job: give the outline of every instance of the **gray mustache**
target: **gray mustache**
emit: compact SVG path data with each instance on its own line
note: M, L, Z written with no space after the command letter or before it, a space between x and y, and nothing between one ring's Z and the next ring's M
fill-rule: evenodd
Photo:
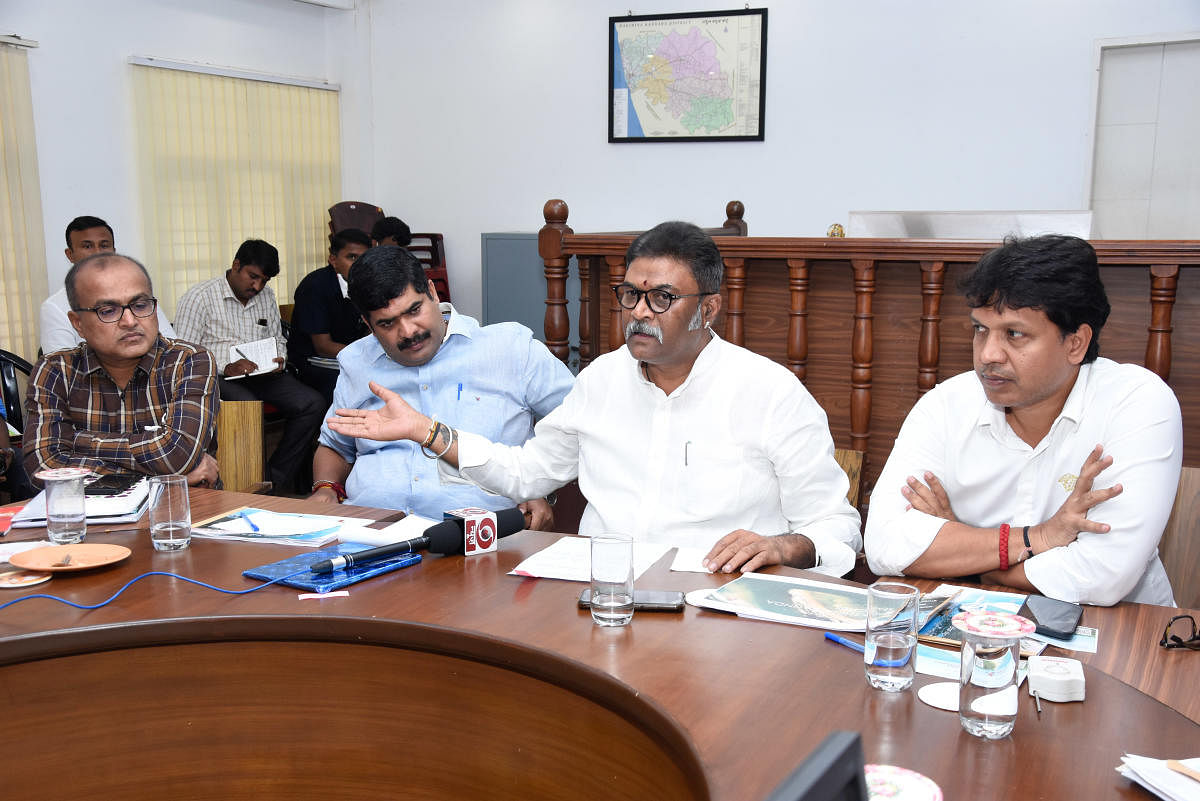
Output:
M625 337L627 341L632 335L639 334L654 336L660 345L664 343L662 329L643 320L632 320L625 326Z

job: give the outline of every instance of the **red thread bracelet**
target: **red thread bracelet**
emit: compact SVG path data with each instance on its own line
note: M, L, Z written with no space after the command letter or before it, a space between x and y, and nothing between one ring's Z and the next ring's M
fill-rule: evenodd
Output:
M1008 548L1008 542L1010 531L1010 525L1006 523L1000 525L999 548L999 554L1000 570L1005 571L1009 569Z

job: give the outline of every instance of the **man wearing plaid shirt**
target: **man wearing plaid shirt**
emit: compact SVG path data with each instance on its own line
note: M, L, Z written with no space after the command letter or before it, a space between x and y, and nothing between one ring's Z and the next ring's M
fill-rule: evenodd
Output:
M327 406L324 396L282 369L287 345L282 332L279 308L274 293L266 284L279 273L278 250L264 240L243 241L226 273L191 287L179 301L175 323L179 338L209 349L217 361L219 390L222 400L261 400L276 406L286 418L280 442L268 461L268 475L276 493L288 493L297 469L309 462ZM265 339L273 339L272 363L257 364L241 346Z
M77 347L49 354L37 363L30 381L23 439L24 464L32 476L41 470L62 467L85 467L102 474L186 474L191 485L211 486L217 483L216 420L219 402L213 356L199 347L160 337L151 282L145 267L131 258L113 253L101 253L77 262L65 278L70 322L84 341Z

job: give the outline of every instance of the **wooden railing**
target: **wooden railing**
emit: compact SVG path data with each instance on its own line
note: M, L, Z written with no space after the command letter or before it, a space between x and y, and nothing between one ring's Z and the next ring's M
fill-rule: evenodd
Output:
M714 325L726 339L772 358L791 369L826 410L837 446L866 451L864 498L869 494L904 418L919 396L943 379L972 368L968 309L956 286L960 275L998 242L939 240L722 236L716 239L725 263L723 318ZM1200 465L1200 241L1113 241L1093 241L1113 311L1099 338L1102 355L1117 361L1144 364L1171 384L1183 408L1185 464ZM624 253L635 234L574 234L566 224L566 205L550 200L538 241L547 280L546 339L553 353L566 360L568 336L565 291L570 259L576 258L581 283L579 325L581 366L621 345L620 310L607 288L623 282Z

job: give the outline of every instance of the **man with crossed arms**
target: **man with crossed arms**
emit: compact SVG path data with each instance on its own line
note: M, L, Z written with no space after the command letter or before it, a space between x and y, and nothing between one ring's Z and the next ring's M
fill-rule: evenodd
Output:
M1044 236L1011 241L985 255L961 283L972 311L974 371L948 379L922 397L907 417L873 493L865 534L868 563L875 574L947 577L983 574L983 580L1068 601L1110 606L1122 600L1174 606L1173 594L1156 549L1171 510L1181 467L1182 431L1179 405L1169 386L1143 367L1098 358L1100 333L1110 311L1093 247L1076 237Z

